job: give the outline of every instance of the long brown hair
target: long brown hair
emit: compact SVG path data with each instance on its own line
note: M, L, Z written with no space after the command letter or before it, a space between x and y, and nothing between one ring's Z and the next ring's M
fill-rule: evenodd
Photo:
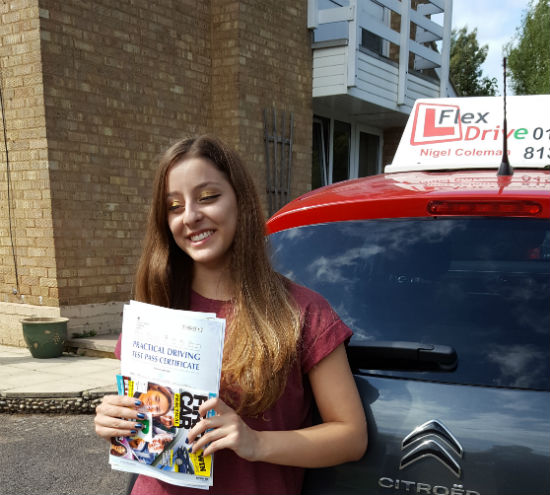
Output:
M238 155L217 138L207 135L178 141L162 155L155 177L152 201L143 248L136 275L135 298L140 301L172 308L189 309L193 261L175 243L167 223L166 176L171 167L183 159L200 157L208 160L224 173L236 193L238 213L237 229L231 248L230 275L234 290L233 309L228 318L227 336L224 349L222 382L227 392L223 398L241 413L257 414L269 408L280 396L284 390L288 373L296 357L298 341L300 336L300 315L288 291L288 282L271 267L264 237L265 228L263 211L252 179Z

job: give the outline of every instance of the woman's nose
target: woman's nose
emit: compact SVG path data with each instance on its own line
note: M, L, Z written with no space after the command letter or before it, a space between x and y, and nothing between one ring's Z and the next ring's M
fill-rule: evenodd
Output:
M190 206L186 206L185 211L183 217L183 222L190 225L194 224L202 218L202 213L200 208L196 205L192 205Z

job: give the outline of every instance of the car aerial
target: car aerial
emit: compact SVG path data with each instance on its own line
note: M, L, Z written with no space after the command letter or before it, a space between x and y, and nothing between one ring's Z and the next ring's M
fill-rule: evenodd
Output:
M324 295L354 334L348 346L348 356L367 416L369 439L367 452L360 461L307 472L304 493L420 494L449 495L550 494L550 234L550 96L508 97L510 131L503 117L502 98L466 98L417 101L392 164L380 175L332 184L303 195L279 210L267 223L268 240L276 268L287 277Z

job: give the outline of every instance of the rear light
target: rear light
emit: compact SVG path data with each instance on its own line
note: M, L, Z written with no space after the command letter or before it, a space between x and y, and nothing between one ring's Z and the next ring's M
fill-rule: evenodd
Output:
M430 201L427 206L428 213L432 215L469 215L473 216L477 215L488 216L535 216L542 212L542 205L536 202L524 201L514 201L494 200L492 201Z

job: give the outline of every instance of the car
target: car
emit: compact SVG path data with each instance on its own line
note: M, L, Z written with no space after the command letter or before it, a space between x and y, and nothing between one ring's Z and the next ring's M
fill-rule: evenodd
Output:
M447 495L550 494L550 121L539 108L550 108L550 96L537 98L509 96L515 123L522 119L522 127L505 128L496 123L500 98L467 98L417 101L394 161L384 174L327 185L291 201L267 221L268 240L276 269L289 278L322 294L354 333L348 346L348 356L367 417L369 440L367 452L360 461L307 472L304 493L419 494ZM489 143L465 139L478 114L487 122L478 123L478 136L504 128L503 149L496 139Z

